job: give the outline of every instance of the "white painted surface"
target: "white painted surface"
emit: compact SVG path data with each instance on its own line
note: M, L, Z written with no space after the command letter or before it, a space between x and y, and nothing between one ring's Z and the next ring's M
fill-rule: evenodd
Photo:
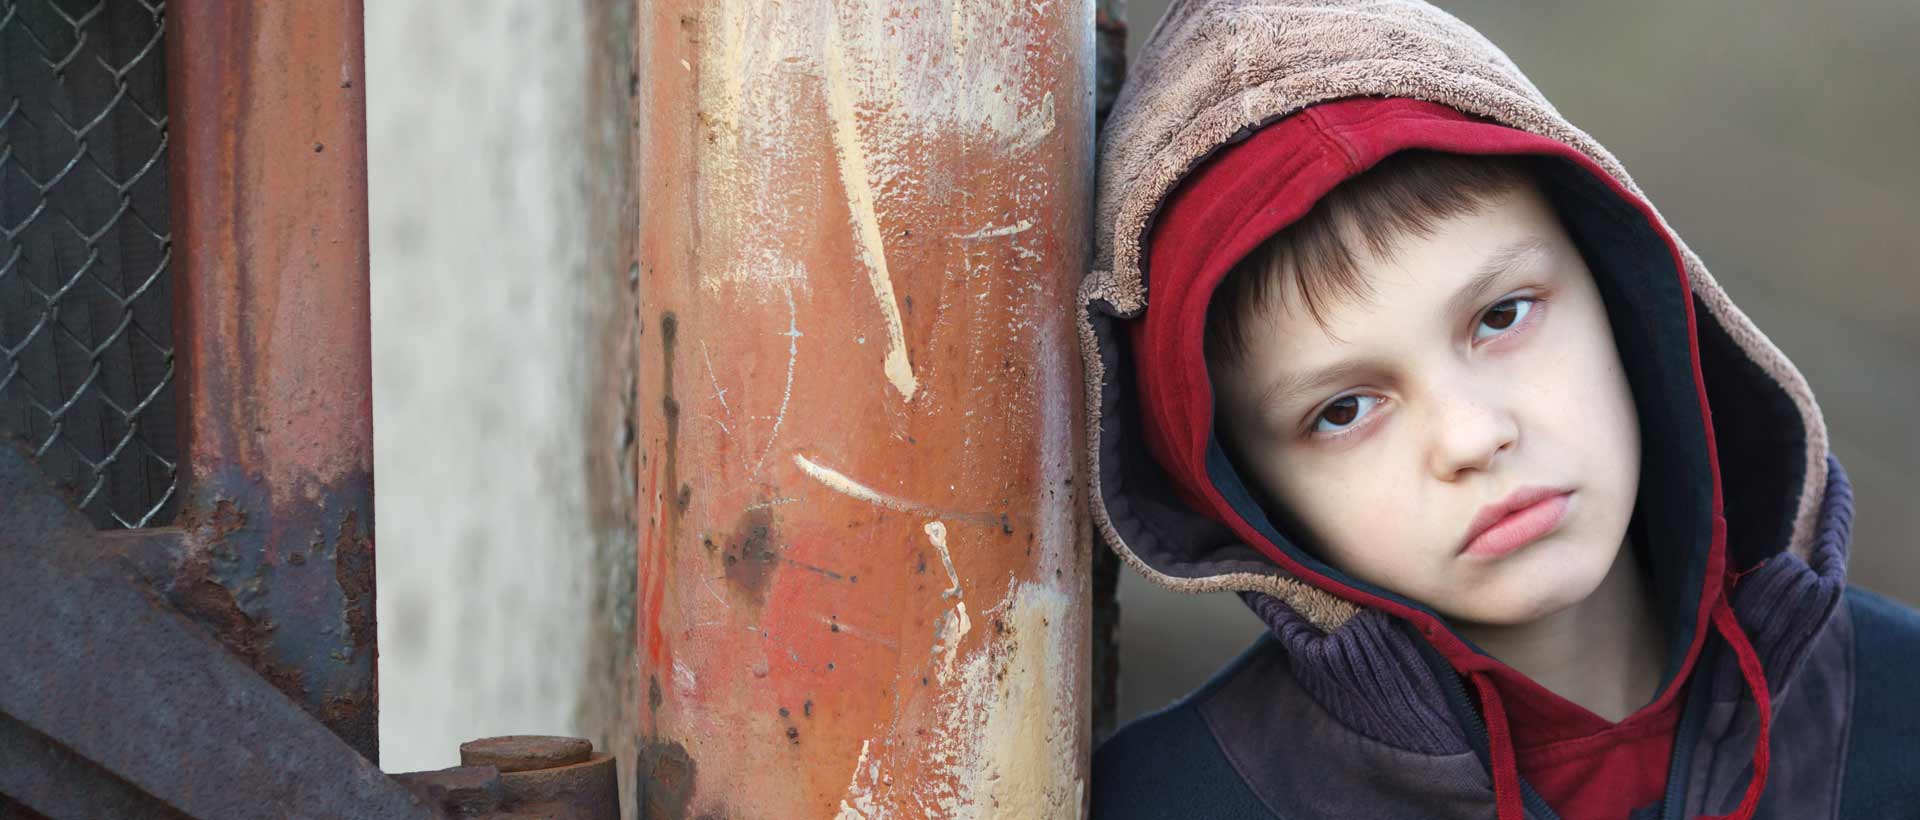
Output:
M413 0L366 5L370 189L382 768L392 772L455 766L461 740L506 733L573 734L584 673L593 540L585 517L585 375L594 365L586 323L587 233L583 131L587 88L583 14L577 4L533 0Z

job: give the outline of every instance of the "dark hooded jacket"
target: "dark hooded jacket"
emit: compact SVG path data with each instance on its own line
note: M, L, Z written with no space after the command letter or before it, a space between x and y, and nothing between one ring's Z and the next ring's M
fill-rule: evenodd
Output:
M1852 498L1806 380L1743 314L1605 148L1564 120L1501 52L1465 24L1422 2L1178 2L1149 37L1109 121L1100 149L1096 262L1082 289L1081 331L1088 379L1096 522L1106 543L1146 578L1179 592L1237 591L1270 631L1198 691L1125 727L1095 752L1093 817L1779 817L1920 817L1920 715L1899 695L1920 677L1920 616L1845 583ZM1644 450L1634 538L1667 627L1667 672L1655 701L1616 724L1574 706L1464 640L1428 607L1341 573L1304 550L1257 505L1216 439L1202 341L1208 299L1234 263L1340 183L1399 150L1524 156L1597 280L1636 401Z

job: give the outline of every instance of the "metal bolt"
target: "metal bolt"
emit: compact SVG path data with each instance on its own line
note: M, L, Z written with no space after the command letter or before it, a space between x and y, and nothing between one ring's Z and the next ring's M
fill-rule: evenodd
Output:
M466 766L492 765L503 773L540 770L584 762L591 757L593 749L591 742L585 739L565 736L516 735L485 738L460 744L461 765Z
M614 759L608 753L595 753L590 740L561 736L520 735L485 738L460 744L462 766L491 767L497 771L502 793L501 805L515 817L532 814L559 820L618 820L618 791Z

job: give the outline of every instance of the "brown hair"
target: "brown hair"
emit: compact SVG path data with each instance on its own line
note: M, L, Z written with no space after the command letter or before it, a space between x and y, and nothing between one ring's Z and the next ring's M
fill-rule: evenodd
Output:
M1319 200L1305 216L1261 243L1229 271L1210 299L1204 342L1205 358L1211 367L1237 362L1246 354L1251 326L1271 304L1282 307L1288 297L1281 283L1290 280L1309 314L1324 325L1322 309L1329 299L1370 297L1372 287L1359 274L1353 240L1358 238L1376 258L1389 258L1397 240L1406 234L1430 235L1438 221L1474 212L1494 196L1533 182L1526 160L1517 157L1461 155L1424 150L1409 150L1392 154L1364 172L1345 181Z

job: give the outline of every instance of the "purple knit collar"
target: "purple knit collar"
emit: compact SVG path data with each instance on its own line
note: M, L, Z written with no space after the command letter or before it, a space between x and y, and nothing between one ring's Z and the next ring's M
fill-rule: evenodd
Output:
M1343 724L1379 742L1414 752L1439 755L1463 752L1470 748L1415 640L1419 638L1400 628L1391 615L1366 609L1331 632L1322 631L1276 597L1257 592L1241 592L1242 600L1259 616L1286 651L1296 680L1322 707ZM1816 636L1843 597L1853 505L1850 483L1838 461L1828 456L1828 479L1815 540L1807 560L1784 550L1739 577L1731 592L1732 606L1767 672L1769 689L1778 697L1796 677Z

